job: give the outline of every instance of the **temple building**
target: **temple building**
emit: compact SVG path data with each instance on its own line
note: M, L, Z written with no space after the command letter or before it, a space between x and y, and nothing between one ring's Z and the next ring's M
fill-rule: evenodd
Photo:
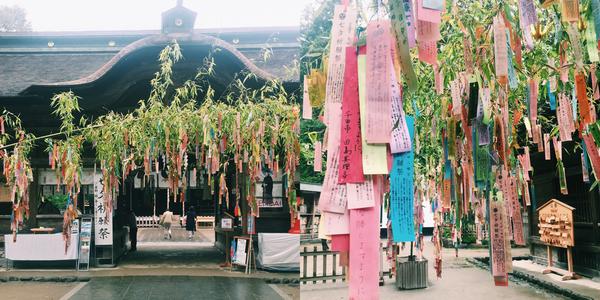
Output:
M0 33L0 107L21 117L24 128L38 137L59 132L60 120L52 114L50 102L53 95L66 91L73 91L80 99L81 112L76 118L82 116L92 119L110 112L129 112L137 108L140 100L147 99L151 90L150 82L159 68L159 52L175 39L181 47L183 60L173 66L175 86L193 78L205 59L210 56L215 62L214 76L209 79L217 100L240 74L250 72L257 75L246 83L248 87L259 87L269 80L276 79L282 82L288 93L298 93L299 81L297 66L299 59L299 27L211 29L194 29L196 13L179 4L162 14L162 28L158 30L128 31ZM143 172L134 172L122 183L113 214L112 240L109 246L92 252L92 261L99 265L115 265L126 248L127 235L124 229L127 214L132 209L137 216L159 216L168 207L177 216L185 214L182 201L167 203L167 192L164 174L154 174L150 182L141 181ZM31 158L34 174L30 195L31 214L25 229L43 226L61 229L63 216L55 208L49 207L40 200L60 198L66 188L58 184L54 172L49 166L45 143L41 139L32 151ZM224 234L220 230L220 219L231 211L217 204L217 193L211 194L206 174L187 174L194 178L185 194L185 203L196 207L197 214L215 223L215 245L223 249ZM268 207L263 207L255 228L257 232L287 232L290 228L290 215L284 186L288 184L286 176L273 178L273 200ZM91 147L84 149L84 167L79 207L84 216L94 214L95 151ZM0 188L0 234L10 234L11 198L7 187ZM227 180L233 180L233 175L228 173ZM204 95L199 95L198 100L204 99Z

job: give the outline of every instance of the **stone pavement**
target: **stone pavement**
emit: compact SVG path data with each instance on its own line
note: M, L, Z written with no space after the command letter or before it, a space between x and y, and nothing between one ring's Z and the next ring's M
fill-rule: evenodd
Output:
M192 239L188 239L188 232L183 228L176 224L171 228L172 238L170 239L165 239L164 229L160 228L138 228L138 243L160 243L195 242L209 244L211 245L214 244L215 235L214 230L210 229L201 229L196 231Z
M76 300L91 299L97 300L110 299L146 300L159 299L183 299L187 300L192 299L285 299L262 280L218 277L207 277L157 276L153 277L147 276L138 276L136 277L117 277L95 278L76 292L70 299Z
M43 283L21 282L10 282L8 283L0 283L0 298L4 300L56 300L60 299L71 290L76 287L77 283Z
M495 287L490 272L468 262L468 258L488 256L488 249L459 249L459 257L455 257L454 249L443 249L443 265L442 278L436 278L435 272L432 261L433 257L432 252L433 248L431 243L426 241L425 256L431 260L428 264L429 272L429 285L426 289L410 290L399 290L395 288L395 278L390 279L385 277L385 285L379 288L381 299L448 299L474 300L484 299L488 300L497 299L507 300L512 299L567 299L562 296L552 293L523 281L511 281L508 287ZM300 284L302 299L325 299L332 300L348 298L348 287L347 282L337 282ZM528 249L524 248L512 249L513 256L528 256ZM404 249L403 254L408 255L409 249Z
M0 270L0 299L93 299L113 299L272 299L300 299L298 284L292 283L298 279L298 273L278 273L262 271L245 275L242 269L223 268L219 266L224 260L224 255L214 247L214 230L202 230L197 232L194 239L188 240L186 230L179 228L173 228L171 240L164 240L161 229L144 229L138 231L138 251L127 253L115 268L94 268L87 272L80 272L70 269L22 269Z
M202 277L183 276L134 276L130 277L104 277L94 278L88 282L76 283L55 283L21 282L0 283L0 299L7 300L28 300L49 299L64 300L68 299L79 300L89 299L98 300L109 300L116 299L139 300L167 299L172 300L180 299L184 300L197 299L286 299L299 299L299 289L283 285L268 284L263 280L252 278Z

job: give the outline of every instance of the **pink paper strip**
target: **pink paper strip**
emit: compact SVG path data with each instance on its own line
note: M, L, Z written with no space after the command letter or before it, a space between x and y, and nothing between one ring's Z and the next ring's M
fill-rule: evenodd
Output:
M325 235L332 235L349 234L350 230L349 223L349 210L345 210L344 213L339 214L337 213L331 213L326 211L322 211L322 215L325 215L324 220L325 223L324 226Z
M505 211L501 201L490 201L490 224L491 236L492 270L493 276L506 276L506 268L505 251L507 250L505 246L505 217L504 213Z
M332 235L331 238L331 251L348 252L349 250L349 234L343 234L341 235Z
M306 75L304 76L303 93L303 107L302 105L303 113L303 119L312 119L312 108L309 97L309 88L308 79Z
M391 83L392 127L392 134L390 142L391 153L399 153L409 151L411 150L412 146L408 128L406 122L405 113L402 106L402 86L398 83L395 72L391 72ZM391 170L391 167L387 168Z
M529 82L530 100L529 98L530 104L530 116L529 116L532 123L532 124L536 124L537 119L538 97L539 91L538 93L539 86L537 80L533 79L530 79Z
M547 133L545 133L544 136L544 146L545 160L551 160L550 142L550 135Z
M390 24L388 20L371 22L367 26L367 55L366 59L367 67L367 107L366 132L365 134L366 142L370 144L378 144L389 143L391 130L390 109L390 70L393 69L390 62L391 48L391 41Z
M372 300L379 299L379 288L378 284L379 278L379 246L380 242L379 237L379 221L381 189L382 180L378 178L374 180L375 199L373 208L358 209L350 210L350 244L349 273L349 299L354 300Z
M362 162L362 143L360 127L360 115L358 89L358 71L356 49L355 47L346 47L346 62L344 80L344 91L342 107L342 118L340 146L340 160L339 164L341 167L338 180L338 184L353 183L360 183L364 181Z
M421 21L417 21L417 40L420 42L437 41L441 39L440 28L440 23L434 23Z
M595 178L598 179L600 174L599 175L600 169L600 154L598 153L598 149L595 144L593 140L593 137L589 134L584 134L586 135L582 135L590 161L591 163Z
M373 183L372 179L368 177L363 183L357 184L350 183L346 184L347 192L348 204L348 209L357 209L364 208L373 207L374 203L374 190Z
M508 76L508 62L507 41L506 30L505 25L503 19L498 16L494 18L494 44L495 64L495 68L496 76Z
M435 41L425 41L423 42L419 41L418 46L418 56L420 60L424 62L432 65L436 65L437 63L437 42Z
M324 121L326 125L330 126L330 118L339 118L341 114L341 105L343 89L343 84L345 57L345 48L352 45L354 41L357 15L357 11L353 7L341 5L335 5L331 34L331 41L329 56L327 77L325 111ZM339 130L331 130L329 133L335 136L339 135ZM330 137L330 141L334 142L337 146L337 140ZM334 106L330 105L338 104Z
M417 12L418 20L433 23L441 23L441 11L437 10L430 9L423 7L423 0L417 0Z
M320 141L316 141L314 145L314 172L321 172L322 170L322 145Z
M327 167L325 176L319 201L319 209L322 211L340 214L346 212L347 200L346 186L338 184L339 170L339 148L335 148L333 151L328 153L327 162Z

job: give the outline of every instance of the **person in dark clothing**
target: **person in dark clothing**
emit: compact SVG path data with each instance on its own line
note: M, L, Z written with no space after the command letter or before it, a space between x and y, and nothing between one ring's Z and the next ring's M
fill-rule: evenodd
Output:
M193 206L190 206L186 216L186 229L188 232L188 238L190 241L193 237L196 230L196 215L197 217L195 210Z
M270 174L270 172L267 172L267 173L263 180L263 189L264 193L263 197L263 201L266 206L269 207L273 205L273 198L272 194L273 188L273 180Z
M130 212L128 221L130 238L131 244L131 251L136 251L137 249L137 230L138 232L136 217L135 213L131 210Z
M323 251L329 251L329 247L327 243L327 239L321 239L321 243L322 245Z

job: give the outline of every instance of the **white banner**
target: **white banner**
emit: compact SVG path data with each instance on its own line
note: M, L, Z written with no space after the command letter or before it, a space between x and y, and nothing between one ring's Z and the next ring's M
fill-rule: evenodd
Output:
M95 245L113 245L113 239L112 212L107 214L106 208L104 202L104 188L103 179L102 175L98 174L94 174L94 211Z

